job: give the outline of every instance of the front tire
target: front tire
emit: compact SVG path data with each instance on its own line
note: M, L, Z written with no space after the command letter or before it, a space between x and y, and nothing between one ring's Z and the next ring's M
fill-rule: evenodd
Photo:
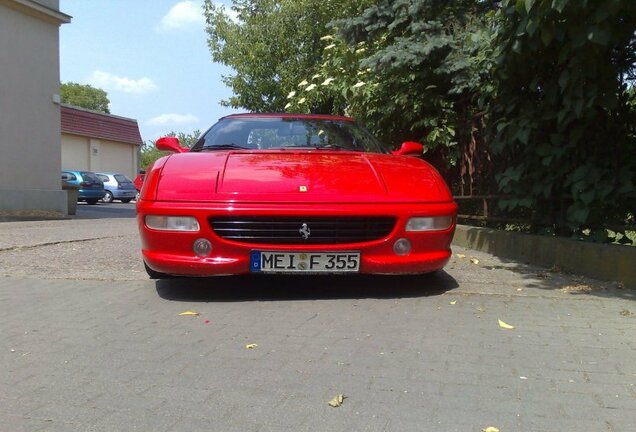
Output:
M174 276L156 271L152 269L147 265L145 261L144 262L144 266L146 271L150 278L151 279L156 279L154 280L161 279L170 279L174 278Z
M106 191L106 192L102 200L105 203L112 203L114 199L113 195L110 191Z

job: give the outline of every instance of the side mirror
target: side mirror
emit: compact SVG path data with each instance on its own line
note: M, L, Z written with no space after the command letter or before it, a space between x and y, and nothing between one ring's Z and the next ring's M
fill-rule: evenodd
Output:
M155 145L157 149L163 151L167 151L177 153L182 153L187 151L188 149L184 148L180 146L178 138L174 137L161 137L156 141Z
M417 142L407 141L402 143L401 147L399 149L392 152L393 155L421 156L424 148L422 144Z

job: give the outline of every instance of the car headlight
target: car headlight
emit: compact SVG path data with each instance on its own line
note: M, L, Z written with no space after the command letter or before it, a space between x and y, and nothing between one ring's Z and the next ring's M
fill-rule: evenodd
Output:
M195 232L199 231L199 225L196 218L188 216L169 216L147 215L145 217L145 223L147 227L155 230L174 231L178 231Z
M431 217L413 217L409 219L406 225L406 232L413 232L447 230L452 224L453 216L435 216Z

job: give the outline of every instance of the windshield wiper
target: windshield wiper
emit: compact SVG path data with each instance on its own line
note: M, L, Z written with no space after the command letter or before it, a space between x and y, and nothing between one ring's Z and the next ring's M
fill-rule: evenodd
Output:
M350 150L349 148L336 144L327 144L323 145L317 145L316 144L315 149L321 150L319 149L339 150Z
M234 149L241 150L245 150L249 148L247 148L233 143L230 143L226 144L220 144L201 147L201 151L211 150L209 151L220 150L230 150Z

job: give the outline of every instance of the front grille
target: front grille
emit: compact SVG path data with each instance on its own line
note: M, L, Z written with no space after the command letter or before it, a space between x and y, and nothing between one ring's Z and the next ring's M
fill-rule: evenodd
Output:
M215 233L221 237L230 240L245 243L280 244L335 244L364 242L381 239L390 234L395 224L395 217L348 217L332 216L327 217L213 217L209 219L210 225ZM301 231L309 232L309 236L305 239ZM302 230L305 223L309 230Z

